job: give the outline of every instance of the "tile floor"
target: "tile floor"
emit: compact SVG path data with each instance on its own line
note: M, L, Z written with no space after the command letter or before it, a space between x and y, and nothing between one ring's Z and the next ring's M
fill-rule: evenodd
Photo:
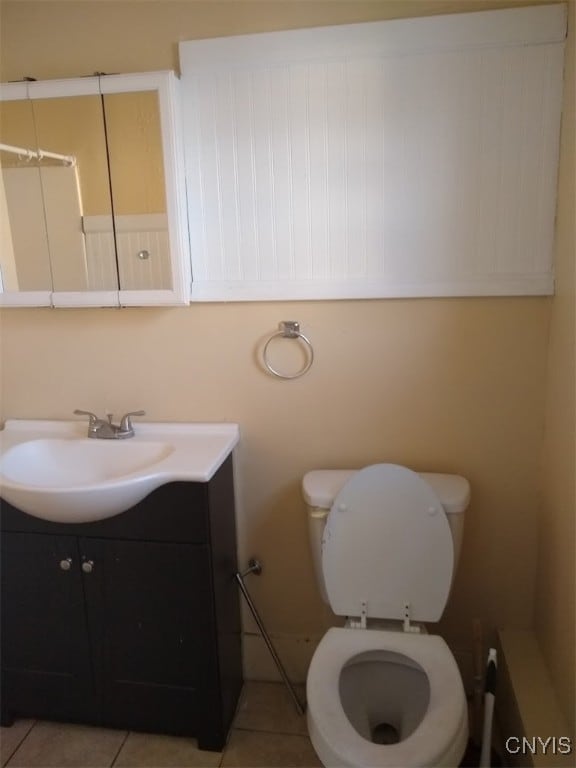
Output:
M299 716L286 689L280 683L246 682L228 742L223 752L211 752L198 750L195 739L103 729L94 727L28 720L19 720L12 727L0 729L1 765L10 768L135 768L281 768L313 768L321 765L308 739L305 716ZM300 688L299 695L303 700L303 692Z

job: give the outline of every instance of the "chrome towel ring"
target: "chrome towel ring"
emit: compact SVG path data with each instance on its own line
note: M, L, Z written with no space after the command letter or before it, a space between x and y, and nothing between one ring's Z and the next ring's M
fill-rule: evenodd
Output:
M305 335L300 332L300 324L296 321L281 321L279 324L279 330L269 337L264 346L262 354L263 363L268 372L277 377L284 379L295 379L304 375L310 368L314 360L314 352L310 341ZM296 339L301 339L306 346L308 355L307 361L303 368L294 374L289 374L283 373L273 368L268 359L268 349L271 342L277 337Z

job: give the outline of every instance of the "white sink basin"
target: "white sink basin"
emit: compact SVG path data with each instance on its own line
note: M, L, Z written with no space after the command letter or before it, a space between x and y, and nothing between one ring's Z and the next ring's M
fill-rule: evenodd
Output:
M237 424L189 423L139 423L134 426L136 434L133 438L118 440L86 438L87 423L75 421L52 421L8 420L0 434L0 495L11 504L30 515L55 522L68 523L90 522L113 516L132 507L159 486L172 481L208 482L230 453L239 440L239 429Z

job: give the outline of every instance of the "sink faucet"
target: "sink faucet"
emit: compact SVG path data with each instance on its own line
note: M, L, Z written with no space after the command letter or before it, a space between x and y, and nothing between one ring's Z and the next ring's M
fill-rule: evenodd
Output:
M88 430L88 437L100 439L122 439L129 438L134 436L134 429L131 420L131 416L141 416L145 415L145 411L141 410L127 413L122 418L119 425L112 422L112 414L108 414L107 420L101 419L94 413L77 409L74 412L75 415L86 415L89 417Z

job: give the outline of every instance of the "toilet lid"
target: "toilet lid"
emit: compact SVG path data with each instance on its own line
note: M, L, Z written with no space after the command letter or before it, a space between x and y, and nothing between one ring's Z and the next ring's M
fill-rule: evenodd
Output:
M379 464L361 469L347 481L336 497L329 513L322 540L322 564L327 594L332 608L337 615L356 617L362 615L364 602L366 616L376 618L404 619L406 604L410 620L437 622L443 613L451 587L454 559L453 541L449 524L441 503L430 485L413 471L399 465Z

